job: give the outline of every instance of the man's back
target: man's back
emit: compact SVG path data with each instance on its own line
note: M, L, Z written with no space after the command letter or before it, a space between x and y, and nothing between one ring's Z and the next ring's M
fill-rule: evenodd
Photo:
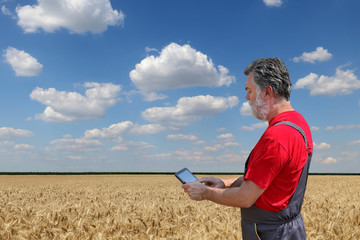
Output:
M278 212L286 207L296 187L302 170L306 162L308 154L304 140L301 134L295 129L284 124L274 125L281 121L290 121L302 128L306 135L310 154L312 153L312 141L309 127L305 120L300 114L295 111L289 111L280 114L275 117L269 122L269 126L253 150L250 157L248 165L248 170L244 178L252 181L260 187L266 190L255 203L256 206L262 209L273 212Z

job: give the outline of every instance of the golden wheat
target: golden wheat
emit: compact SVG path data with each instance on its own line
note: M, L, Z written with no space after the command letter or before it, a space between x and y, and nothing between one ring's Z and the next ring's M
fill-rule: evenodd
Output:
M183 193L180 182L173 176L163 175L102 175L80 176L0 176L0 239L241 239L240 212L238 208L220 206L207 201L199 202L192 201ZM303 208L303 215L309 239L360 239L360 201L359 176L310 176Z

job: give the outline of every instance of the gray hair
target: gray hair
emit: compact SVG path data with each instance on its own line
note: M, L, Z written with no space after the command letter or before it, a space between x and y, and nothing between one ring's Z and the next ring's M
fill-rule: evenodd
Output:
M253 71L253 78L254 84L260 88L261 90L268 86L272 87L277 97L284 98L288 101L290 100L291 87L292 85L288 71L285 65L281 59L277 58L259 58L250 63L245 70L244 73L247 77Z

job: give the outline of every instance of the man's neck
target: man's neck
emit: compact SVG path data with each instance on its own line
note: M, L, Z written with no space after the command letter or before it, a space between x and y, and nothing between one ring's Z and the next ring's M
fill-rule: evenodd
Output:
M280 102L273 103L273 104L270 109L270 111L266 120L269 121L276 116L281 113L288 111L294 111L290 103L290 101L278 101Z

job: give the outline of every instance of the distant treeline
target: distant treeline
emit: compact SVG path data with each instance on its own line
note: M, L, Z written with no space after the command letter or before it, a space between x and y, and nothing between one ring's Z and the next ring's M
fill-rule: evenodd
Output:
M0 175L173 175L176 173L174 172L0 172ZM232 172L193 172L194 174L205 175L243 175L243 173L242 172L238 173ZM309 173L309 175L360 175L360 173Z

